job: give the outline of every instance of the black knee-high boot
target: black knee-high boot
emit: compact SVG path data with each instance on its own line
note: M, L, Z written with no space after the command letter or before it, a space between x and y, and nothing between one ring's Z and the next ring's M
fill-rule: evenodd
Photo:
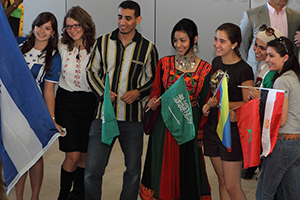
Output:
M85 200L84 195L84 172L85 168L77 167L77 168L75 172L75 177L73 187L73 189L70 194L69 197L70 200Z
M63 169L63 167L61 167L61 173L60 186L60 190L58 200L67 200L68 198L69 192L70 194L70 189L71 189L75 174L75 170L74 172L68 172Z

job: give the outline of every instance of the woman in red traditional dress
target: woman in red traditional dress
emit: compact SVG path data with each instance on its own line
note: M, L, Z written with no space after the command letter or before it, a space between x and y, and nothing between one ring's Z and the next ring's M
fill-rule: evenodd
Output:
M179 52L175 55L165 57L160 60L157 67L155 80L153 84L153 89L146 107L149 111L145 113L145 132L150 134L149 142L143 175L140 190L140 195L143 200L150 199L163 199L161 200L186 199L190 200L197 199L211 199L210 188L207 177L202 151L202 136L199 134L197 138L197 133L201 133L202 126L203 121L201 109L207 99L209 87L209 80L212 68L210 64L197 57L195 54L197 45L198 33L196 24L191 19L182 19L174 26L171 36L171 44ZM158 98L183 75L189 96L193 115L193 120L196 132L194 138L180 145L166 126L162 118L161 111L162 106ZM182 134L188 134L186 131Z

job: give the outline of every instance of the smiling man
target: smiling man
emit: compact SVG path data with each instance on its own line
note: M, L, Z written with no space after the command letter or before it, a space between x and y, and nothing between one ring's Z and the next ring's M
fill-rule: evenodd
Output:
M255 54L253 49L255 42L255 36L259 31L262 24L266 24L268 27L272 27L276 28L286 37L293 41L298 27L300 23L300 13L286 6L289 0L268 0L268 2L261 6L248 10L244 12L243 17L240 23L240 26L242 34L242 42L240 48L240 52L242 57L253 69L254 75L256 76L258 68L258 62L255 58Z
M89 137L87 161L85 173L85 183L86 199L92 200L101 199L102 187L102 180L116 137L110 146L101 142L102 135L103 103L104 86L106 73L109 77L110 89L110 95L117 121L120 134L118 140L124 153L126 170L123 176L123 186L120 199L129 200L137 199L140 179L141 165L141 159L143 144L143 125L142 121L143 109L143 102L148 98L152 84L154 80L155 71L158 59L158 54L155 45L144 37L136 30L136 26L141 22L140 7L135 1L124 1L119 5L118 12L118 28L112 32L101 36L97 40L91 54L91 58L87 67L88 80L91 88L98 99L99 105L96 111L96 117L91 126Z

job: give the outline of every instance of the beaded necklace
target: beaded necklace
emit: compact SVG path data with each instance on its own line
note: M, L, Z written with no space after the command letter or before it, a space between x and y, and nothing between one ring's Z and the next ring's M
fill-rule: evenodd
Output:
M185 70L189 70L193 68L194 68L194 67L196 63L196 59L195 54L193 54L189 56L176 55L176 57L175 62L177 66L181 69Z

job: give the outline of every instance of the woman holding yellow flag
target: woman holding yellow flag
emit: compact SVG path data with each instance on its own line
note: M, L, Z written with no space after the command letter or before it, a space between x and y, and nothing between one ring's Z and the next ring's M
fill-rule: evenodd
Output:
M218 122L219 109L219 103L216 97L211 97L203 107L203 114L209 117L204 128L204 154L210 158L218 178L219 183L220 199L234 199L245 200L246 198L241 187L241 173L243 157L237 124L236 122L227 121L228 127L220 130L221 123L219 125ZM252 86L254 82L254 78L252 68L244 61L241 58L238 50L241 42L241 33L240 29L237 25L230 23L224 23L218 27L215 33L213 46L214 45L216 56L212 62L213 69L215 73L224 72L228 78L228 92L229 106L227 103L227 109L234 109L242 105L248 101L248 90L238 88L237 85ZM225 134L230 134L229 141L232 144L228 147L224 147L224 139L227 138ZM211 79L211 85L216 86L215 82ZM212 87L212 90L217 90L217 87ZM228 117L229 111L228 110L227 117ZM226 125L222 124L224 128Z

